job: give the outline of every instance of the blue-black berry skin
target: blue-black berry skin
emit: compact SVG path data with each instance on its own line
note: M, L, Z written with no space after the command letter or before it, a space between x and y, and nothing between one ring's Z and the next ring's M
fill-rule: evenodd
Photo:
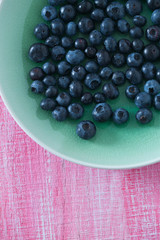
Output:
M114 20L118 20L123 18L125 15L125 9L124 5L118 2L113 2L109 4L106 10L108 16Z
M87 43L86 39L82 38L77 38L75 41L75 48L78 49L83 50L87 47L88 43Z
M62 47L67 48L71 48L73 46L73 42L72 38L68 37L64 37L61 39L61 43Z
M59 12L60 16L64 21L64 22L68 22L74 19L76 15L76 12L75 7L69 4L67 5L65 5L61 7Z
M102 33L97 30L93 30L90 34L89 36L89 40L91 45L96 46L102 43L103 39Z
M132 53L128 55L127 60L127 65L130 67L140 67L143 63L143 56L139 53Z
M76 34L77 30L77 24L74 22L69 22L66 26L66 32L67 36L74 36Z
M51 24L51 28L53 35L60 36L64 35L65 29L65 25L62 19L58 18L57 18L53 20L52 20Z
M109 67L105 67L101 69L103 70L100 71L100 77L105 80L109 80L111 77L113 73L112 69Z
M112 35L115 30L115 23L112 19L108 18L105 18L100 25L100 30L103 35L108 36Z
M132 68L129 68L126 72L126 79L132 84L136 85L142 83L143 79L142 73L139 69L131 67Z
M88 105L92 103L93 101L93 97L91 93L90 92L86 92L82 95L81 99L81 103L85 104L83 105Z
M112 81L115 85L119 86L124 84L126 79L125 80L125 76L123 72L121 71L116 71L118 72L114 72L112 76Z
M154 96L154 105L155 109L160 110L160 93L158 93L158 94Z
M74 120L80 119L83 115L84 111L84 108L78 103L73 103L69 105L68 108L69 117Z
M49 111L53 111L55 108L57 104L56 101L50 98L46 98L42 100L40 105L43 110Z
M154 96L155 95L159 93L160 91L160 83L157 81L153 79L152 80L148 80L145 84L144 86L144 90L146 93L150 93L149 94Z
M48 98L53 98L57 97L58 93L58 89L54 86L49 86L45 92L45 96Z
M77 126L76 132L79 137L83 139L88 140L92 138L96 135L96 128L95 124L91 121L84 121L80 122Z
M129 0L127 1L125 7L126 5L126 10L129 15L133 17L133 16L138 15L141 13L143 8L142 5L141 1L137 0Z
M68 62L72 65L78 65L84 60L85 56L83 52L81 50L77 49L75 50L69 50L67 54L66 53L66 58L67 62Z
M112 64L117 67L118 67L118 68L123 66L125 64L126 60L124 54L121 53L117 53L113 55L112 58Z
M102 50L99 50L96 54L98 64L103 67L108 66L109 62L110 64L111 59L109 53L104 49L100 49Z
M94 21L99 22L100 22L104 19L105 15L103 10L101 9L96 8L96 9L93 10L91 14L91 17Z
M85 53L87 57L92 59L95 58L97 51L98 50L94 47L90 46L85 49Z
M98 64L94 61L92 60L93 61L88 61L85 66L86 71L90 73L96 73L97 72L99 68Z
M107 7L108 1L109 0L94 0L95 6L99 8L105 9Z
M160 8L160 1L158 0L147 0L147 3L150 9L154 10Z
M97 103L103 103L107 100L106 99L103 93L99 92L98 92L94 94L93 99L94 97L94 102Z
M46 6L42 9L41 14L42 18L46 21L50 21L56 18L57 16L57 11L55 7L51 6Z
M100 85L101 83L101 79L98 74L94 73L91 73L87 74L84 82L86 87L92 90L93 90L97 89Z
M139 27L143 27L146 23L147 21L146 17L145 17L141 15L136 15L135 17L134 15L133 22L134 24Z
M101 103L97 104L93 110L92 115L93 119L96 121L100 122L104 122L108 121L111 117L112 113L112 109L111 109L110 105L109 105L106 103Z
M71 71L71 66L68 62L64 61L61 61L58 65L58 73L61 75L68 75Z
M80 2L77 7L77 11L80 13L85 14L91 12L93 8L93 6L92 2L87 0L84 0Z
M55 61L60 61L65 57L66 51L62 46L56 46L52 48L51 53L52 59Z
M66 92L60 92L57 97L56 100L59 105L65 107L69 106L69 105L71 102L71 96Z
M65 0L48 0L48 3L53 6L63 5L65 2Z
M135 85L131 85L127 87L125 93L128 98L132 100L134 100L137 95L140 91L140 89Z
M40 94L44 92L45 88L45 87L42 81L36 80L32 82L31 87L31 91L37 94Z
M58 36L54 36L52 35L50 36L46 39L45 44L46 45L50 48L54 48L52 47L56 46L60 44L60 38Z
M150 26L148 29L147 27L146 34L147 39L153 42L155 42L159 40L160 38L160 27L156 26Z
M43 79L43 83L47 86L55 86L56 84L56 78L54 76L48 75L44 77L46 78Z
M104 45L107 51L110 52L115 52L117 49L117 43L116 39L110 36L111 37L107 37L104 42Z
M152 112L148 109L146 108L142 108L136 113L136 117L135 115L137 121L142 124L146 124L152 121L153 117L153 116Z
M132 49L132 45L130 41L127 39L123 39L119 40L118 44L119 50L121 53L126 53L124 54L130 53Z
M76 67L72 68L71 75L72 79L75 80L81 81L84 80L84 79L86 75L86 71L84 67L80 65L78 66L74 66Z
M154 79L156 75L156 67L153 63L149 62L146 62L142 67L142 71L143 75L146 80Z
M36 68L31 69L29 74L31 79L31 80L35 81L33 80L43 80L43 79L45 76L45 74L43 70L41 69L43 68L38 67L34 67Z
M104 84L104 85L102 89L103 94L104 94L107 99L112 99L110 100L118 98L119 94L119 90L118 89L115 85L115 84L112 83L111 82Z
M29 58L33 61L37 63L42 62L43 62L48 59L50 52L49 54L49 50L47 46L42 43L36 43L32 45L29 50Z
M130 30L130 24L124 19L120 19L119 21L118 19L117 26L118 30L123 34L128 33Z
M78 25L79 31L84 34L88 34L89 33L94 29L95 25L92 19L91 18L83 17L79 20Z
M153 24L158 25L160 25L160 8L155 10L154 10L152 14L151 19L152 20Z
M143 51L143 55L144 57L147 61L156 61L160 56L160 51L158 47L154 44L150 44L146 46L145 47Z
M133 38L137 39L138 37L138 39L143 37L144 32L142 28L140 27L136 27L138 26L131 28L130 31L130 36Z
M127 122L129 118L129 114L127 110L123 108L120 108L116 109L113 113L113 122L119 125L123 124Z
M137 94L135 98L135 105L139 108L147 108L151 107L152 103L152 99L150 95L151 94L149 94L145 92L141 92Z
M48 26L44 23L41 23L37 25L34 30L34 35L35 35L37 39L41 40L45 40L49 37L50 31Z
M66 120L68 115L68 113L65 107L61 106L57 106L52 113L52 116L56 121L60 121L61 122Z
M144 48L144 42L140 39L135 39L134 41L133 39L132 46L133 50L136 52L142 52L142 51Z
M46 62L43 66L43 70L47 75L51 75L55 73L56 69L56 68L54 64L50 62Z
M83 93L83 86L81 82L79 81L74 80L74 81L71 82L69 86L69 92L72 97L77 98L81 98L81 97Z
M68 88L71 81L71 79L67 76L63 76L59 77L58 81L58 85L60 88L67 89Z
M160 69L157 69L156 74L156 78L159 83L160 81Z

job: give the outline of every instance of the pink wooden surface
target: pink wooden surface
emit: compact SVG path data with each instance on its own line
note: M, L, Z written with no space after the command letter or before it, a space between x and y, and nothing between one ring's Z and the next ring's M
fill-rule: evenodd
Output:
M0 240L63 240L141 240L160 239L160 163L155 165L133 170L118 171L93 169L74 164L61 159L53 155L46 151L27 136L13 120L0 98Z

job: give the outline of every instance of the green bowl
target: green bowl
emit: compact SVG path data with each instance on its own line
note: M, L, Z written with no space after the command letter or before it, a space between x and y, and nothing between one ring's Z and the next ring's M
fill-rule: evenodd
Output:
M123 126L117 126L111 122L103 123L96 123L97 127L97 135L89 141L82 140L78 138L75 131L78 121L67 121L62 123L56 122L51 116L51 114L40 109L39 104L43 96L36 96L30 92L29 86L31 82L28 77L29 69L37 65L28 60L27 54L30 45L36 41L33 32L34 27L37 23L42 21L40 14L41 9L47 2L47 0L42 1L38 0L2 0L0 7L0 27L1 31L0 38L0 85L1 95L7 107L14 118L24 131L39 144L52 153L70 161L87 166L99 168L119 169L134 168L158 162L160 158L160 113L153 110L154 116L154 120L149 124L145 126L139 125L135 119L135 114L137 110L134 104L126 99L124 92L124 87L120 88L121 96L116 100L109 102L113 109L120 107L124 107L130 111L130 121ZM92 120L91 115L92 106L86 108L84 119ZM151 12L146 5L142 13L150 19ZM117 39L125 36L118 34Z

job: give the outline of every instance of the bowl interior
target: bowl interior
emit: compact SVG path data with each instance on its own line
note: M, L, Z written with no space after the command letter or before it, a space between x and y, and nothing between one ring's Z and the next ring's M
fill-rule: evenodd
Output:
M135 114L137 110L133 102L127 100L124 93L125 86L120 87L120 98L109 102L114 110L119 107L125 107L130 113L130 121L126 124L122 126L117 126L110 121L106 123L96 123L97 129L96 137L89 141L85 141L78 138L75 132L76 126L79 121L75 121L67 120L66 122L60 123L52 119L51 114L41 110L39 106L42 96L36 96L30 92L29 85L32 83L28 76L28 72L32 67L41 65L31 62L28 58L28 49L36 40L33 34L34 26L38 23L43 22L40 13L43 6L47 4L47 0L42 1L36 0L6 0L2 2L0 12L0 27L1 31L0 42L0 67L1 73L0 82L1 94L7 106L15 119L19 124L27 133L31 137L42 146L51 152L60 156L68 160L88 166L103 168L126 168L137 167L153 163L159 160L160 152L159 147L160 141L158 136L160 136L160 113L154 110L154 120L149 124L145 126L139 125L135 119ZM85 108L85 114L83 119L92 120L91 113L94 105ZM150 17L151 13L145 3L143 13L149 19L148 24L150 24ZM116 40L127 37L125 35L115 34Z

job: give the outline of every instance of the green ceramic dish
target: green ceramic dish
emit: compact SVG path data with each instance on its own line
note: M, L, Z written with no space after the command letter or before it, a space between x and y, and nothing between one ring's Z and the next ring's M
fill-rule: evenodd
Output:
M49 113L42 111L39 106L42 96L36 96L30 92L29 87L30 82L27 73L35 64L29 61L27 57L28 48L36 40L33 35L33 28L37 23L42 21L40 14L40 10L47 2L47 0L2 0L0 11L0 28L1 32L0 37L0 85L1 95L6 105L14 118L26 133L38 143L46 149L59 156L70 161L80 164L93 167L114 169L133 168L148 165L159 161L160 157L160 113L154 111L154 120L146 126L142 126L137 123L134 116L137 110L133 103L125 99L124 92L124 88L121 89L121 97L111 103L114 110L117 107L124 107L128 109L131 114L129 123L120 127L115 126L112 122L97 124L97 133L96 137L89 141L85 141L78 138L75 132L77 121L67 121L64 123L59 123L53 120ZM92 107L86 108L84 119L91 119L91 111ZM150 12L145 6L144 10L144 14L150 18ZM118 35L117 38L123 37Z

